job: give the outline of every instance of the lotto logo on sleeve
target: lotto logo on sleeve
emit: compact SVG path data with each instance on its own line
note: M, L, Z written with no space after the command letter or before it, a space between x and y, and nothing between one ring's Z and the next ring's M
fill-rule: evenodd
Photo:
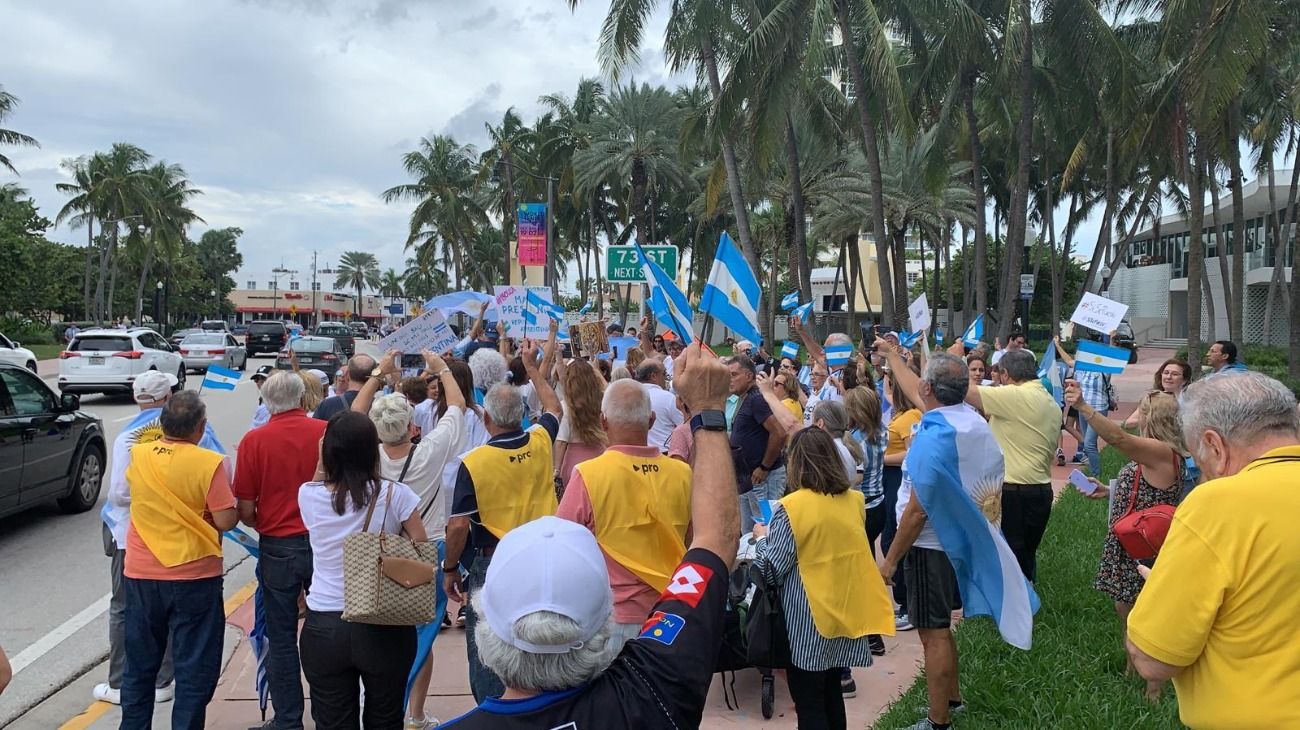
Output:
M680 616L659 611L655 611L643 625L639 638L650 639L666 645L671 645L686 623L685 619Z
M692 608L696 607L702 598L713 573L711 569L705 566L688 562L681 565L670 580L660 600L676 600L685 603Z

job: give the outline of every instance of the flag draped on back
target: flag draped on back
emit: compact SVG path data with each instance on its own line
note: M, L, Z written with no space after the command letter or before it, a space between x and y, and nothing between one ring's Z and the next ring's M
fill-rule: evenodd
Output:
M743 338L752 340L757 344L762 342L757 315L761 290L757 280L741 252L727 234L722 232L712 269L702 295L700 310L734 331Z
M1001 532L1001 492L1004 469L1003 454L987 423L979 413L964 403L929 411L922 418L904 462L904 472L957 575L965 616L992 616L1006 642L1028 651L1032 642L1033 616L1040 606L1038 598L1021 571L1017 561Z
M649 305L655 317L679 337L684 345L690 345L693 341L693 325L694 313L685 294L680 290L670 276L655 262L644 254L639 243L634 243L643 268L645 278L650 287L651 295Z

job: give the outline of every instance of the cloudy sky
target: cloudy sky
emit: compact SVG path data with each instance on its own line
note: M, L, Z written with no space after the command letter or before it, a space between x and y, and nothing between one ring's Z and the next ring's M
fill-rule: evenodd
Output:
M481 148L485 142L484 122L497 123L511 105L529 122L537 115L539 95L556 92L572 94L582 76L598 76L597 37L608 1L586 0L572 13L565 0L87 0L0 0L0 84L22 101L5 126L37 137L41 149L7 148L23 184L51 220L66 199L53 188L63 178L59 161L107 148L114 142L132 142L161 159L182 164L204 193L193 205L209 227L240 226L246 270L265 271L280 264L306 271L314 249L329 264L347 249L375 251L382 267L402 268L408 205L384 205L378 193L405 180L399 157L425 135L444 132ZM660 47L665 17L662 11L653 21L635 78L653 83L670 82ZM83 244L84 232L59 227L53 238ZM0 171L0 183L14 180Z

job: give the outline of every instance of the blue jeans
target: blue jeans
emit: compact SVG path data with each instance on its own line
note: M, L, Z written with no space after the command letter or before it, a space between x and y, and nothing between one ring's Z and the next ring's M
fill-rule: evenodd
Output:
M448 598L440 575L434 580L436 591L434 621L417 627L417 642L416 655L409 672L406 687L407 696L402 706L407 706L409 702L409 695L412 684L425 663L431 660L431 651L442 626L442 619L446 612ZM439 566L443 566L445 559L445 540L435 540Z
M1082 447L1091 475L1098 476L1100 467L1100 453L1098 449L1098 432L1088 424L1087 420L1080 418L1080 425L1084 438ZM1108 414L1106 408L1097 409L1097 413L1104 417Z
M501 679L481 662L477 649L475 631L478 621L476 614L471 604L466 610L466 642L470 687L476 703L481 703L489 697L501 697L506 689ZM479 554L474 560L465 581L466 595L474 594L483 587L491 557Z
M125 618L126 664L121 688L122 710L121 730L152 728L156 679L171 636L176 683L171 726L177 730L203 730L207 706L213 696L220 674L224 632L223 579L219 576L205 579L171 581L125 578L126 607Z
M270 695L274 711L274 727L280 730L300 730L303 726L304 702L298 646L299 597L310 585L313 567L309 538L305 535L286 537L260 536L260 557L257 568L259 581L262 587L266 619L266 634L269 646L267 672Z
M761 502L765 500L778 500L785 495L786 468L784 465L771 471L761 483L753 485L750 491L739 496L740 500L742 524L742 534L751 532L756 522L762 521Z

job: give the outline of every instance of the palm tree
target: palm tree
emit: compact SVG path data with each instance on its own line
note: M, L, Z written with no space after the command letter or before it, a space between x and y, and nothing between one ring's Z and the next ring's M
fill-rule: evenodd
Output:
M0 145L40 147L36 139L25 134L0 127ZM19 102L18 98L4 90L0 84L0 123L4 122ZM16 175L19 174L7 156L0 154L0 165Z
M161 243L165 249L177 249L185 238L185 230L191 223L204 221L187 205L190 199L203 193L188 180L185 170L181 166L160 161L149 168L144 174L144 197L140 214L147 229L147 237L142 265L135 296L136 307L135 322L142 322L144 289L151 270L157 245ZM146 238L144 234L128 236L128 241Z
M376 289L380 283L379 265L374 254L368 252L348 251L341 256L337 268L337 276L334 284L336 288L355 288L357 295L353 315L356 319L363 316L364 288Z
M515 164L528 165L527 152L533 141L533 134L511 107L506 110L499 125L483 124L492 144L480 157L480 178L487 176L499 181L493 203L502 220L501 227L503 239L508 242L516 241L517 211L515 181ZM506 248L503 270L508 272L510 264L509 246Z
M89 158L82 157L74 159L65 159L59 165L75 181L71 183L57 183L55 187L61 193L72 196L70 200L61 208L56 217L56 226L68 221L73 228L85 226L87 230L87 243L83 271L83 319L90 319L92 315L92 308L90 287L92 263L95 243L94 228L96 205L94 186L89 169Z
M402 276L398 274L395 269L389 268L384 271L380 277L378 287L378 291L381 296L388 297L391 304L403 296L404 288L404 282Z

